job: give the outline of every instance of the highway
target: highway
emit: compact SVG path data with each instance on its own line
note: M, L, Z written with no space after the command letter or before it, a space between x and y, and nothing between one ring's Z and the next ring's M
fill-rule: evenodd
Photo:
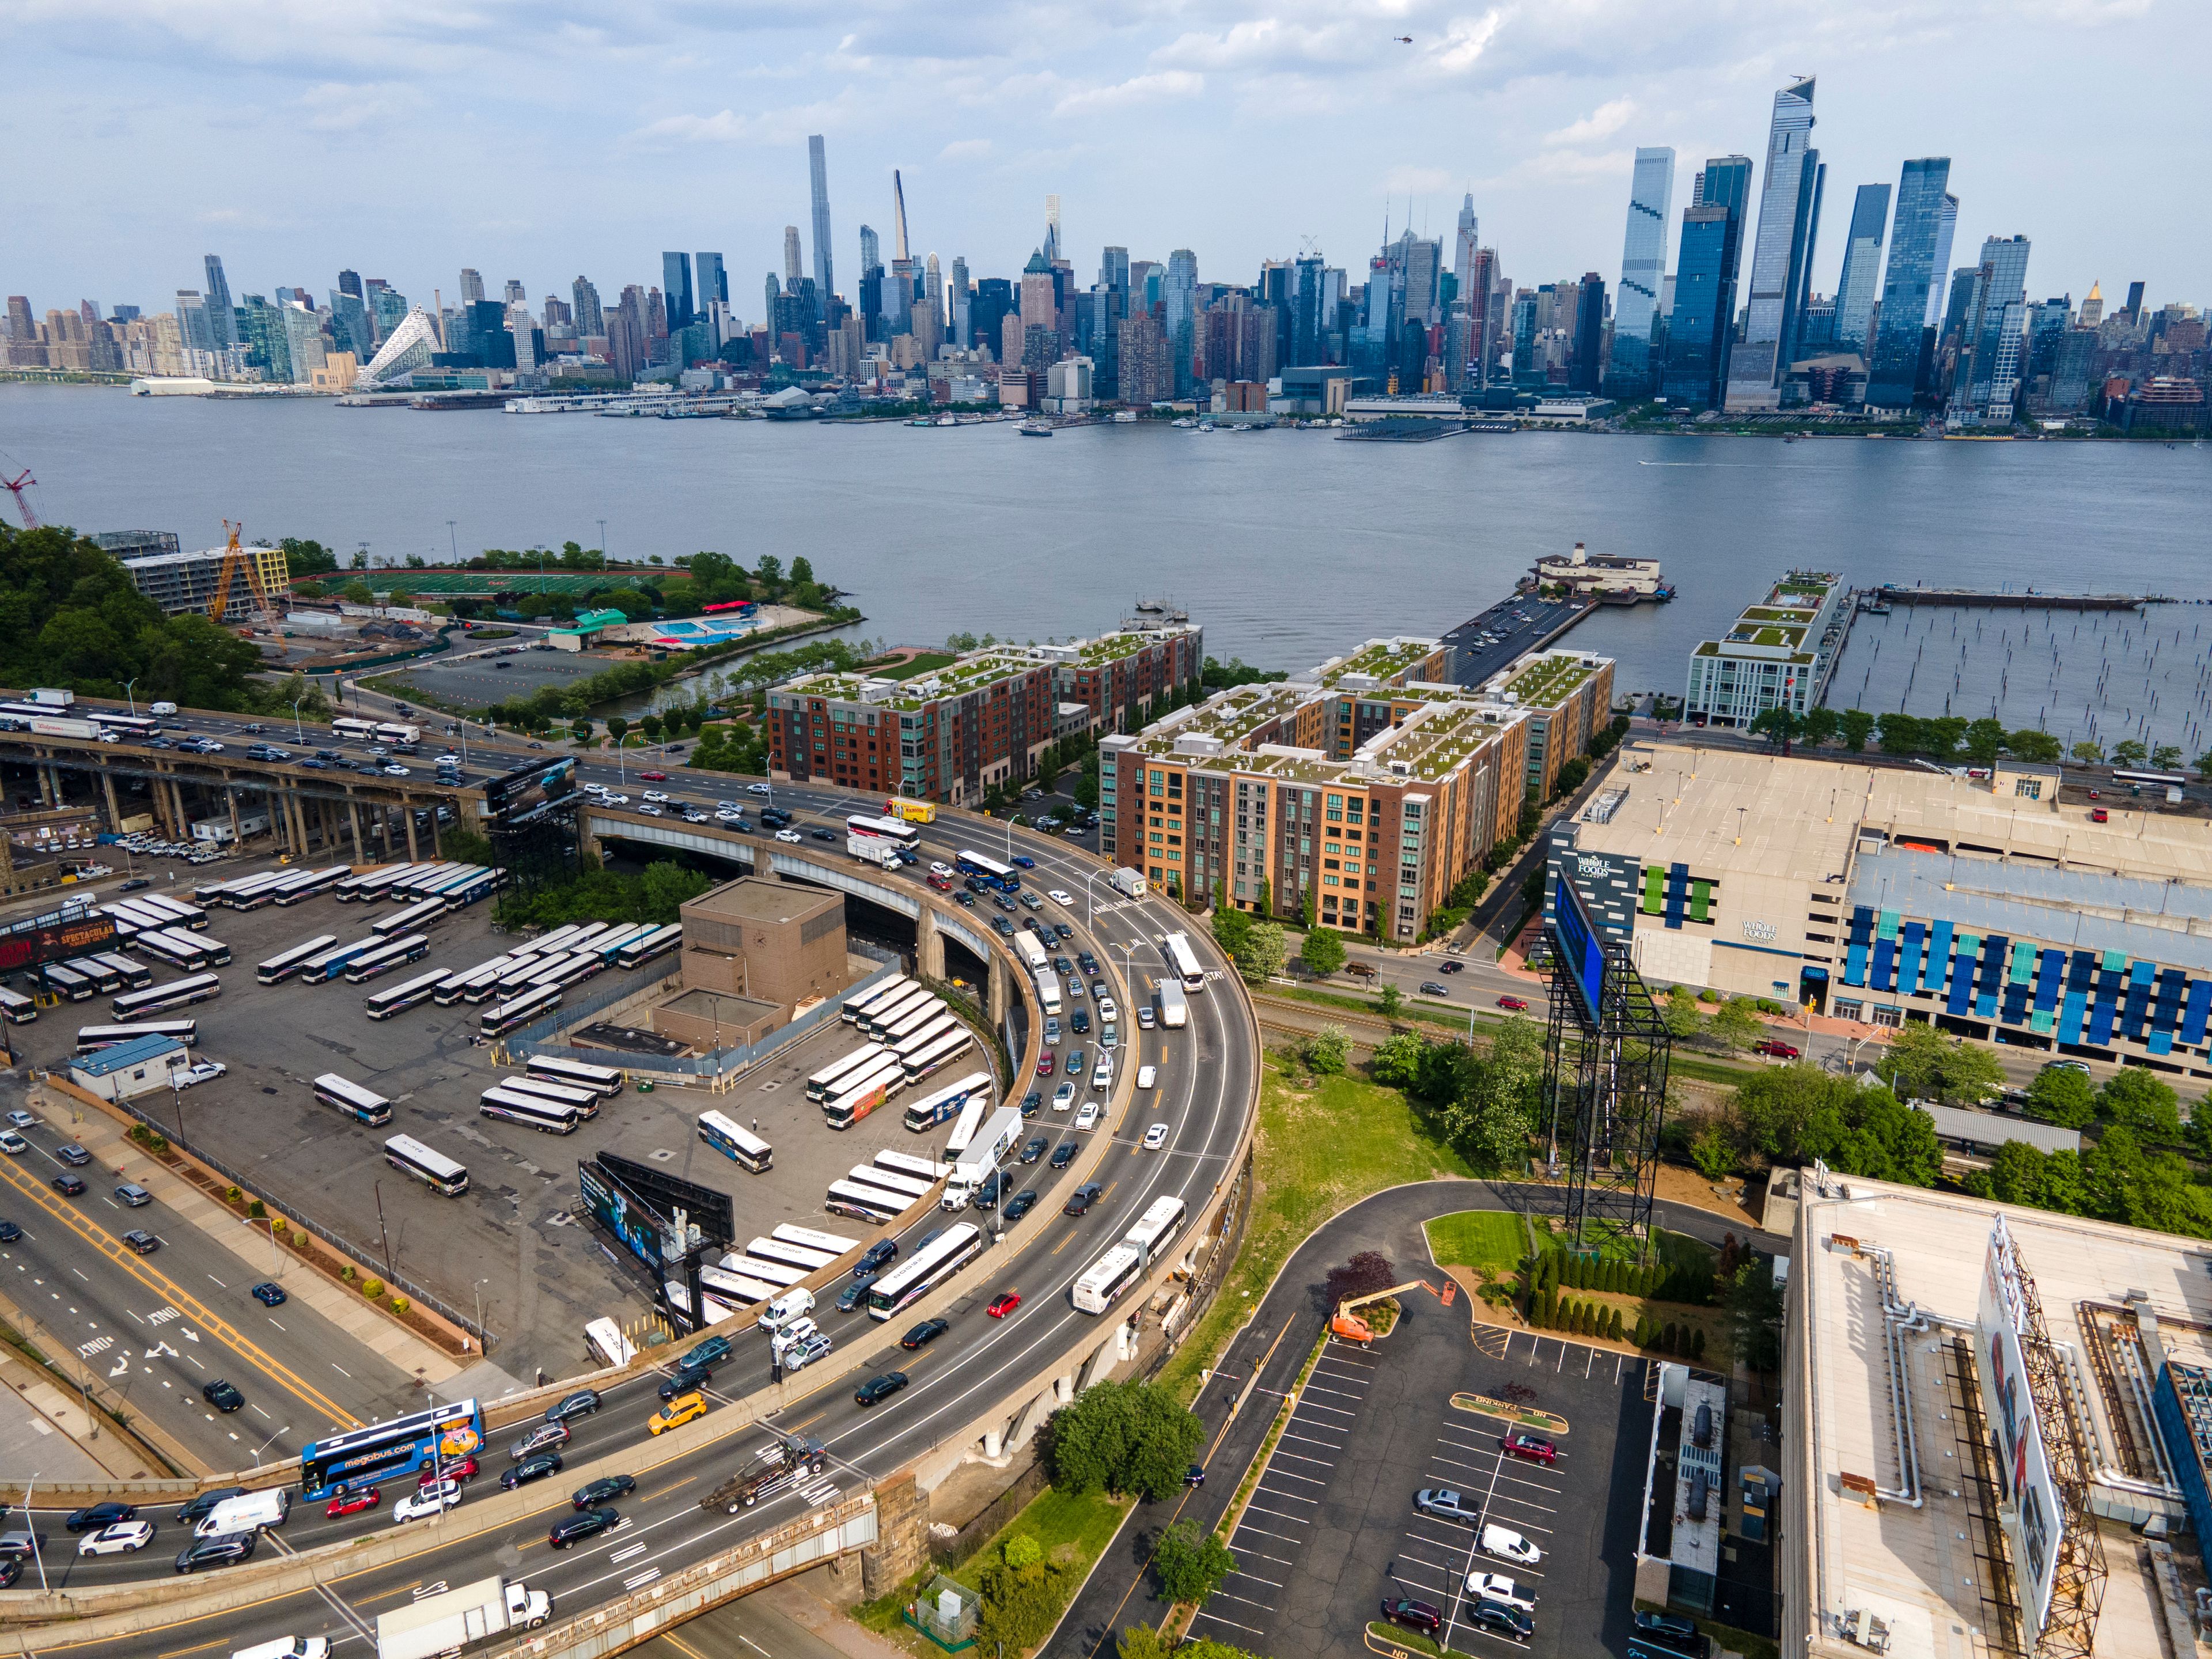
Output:
M1066 913L1079 936L1062 948L1094 950L1115 987L1127 1033L1119 1069L1126 1080L1141 1060L1160 1067L1156 1094L1107 1118L1111 1143L1093 1177L1106 1189L1085 1218L1054 1222L1006 1260L989 1251L937 1293L896 1317L901 1328L933 1313L952 1320L952 1330L918 1353L897 1357L915 1385L872 1410L854 1404L853 1387L892 1359L815 1391L782 1413L775 1425L824 1440L835 1462L821 1484L779 1496L737 1517L700 1510L696 1500L769 1437L760 1427L734 1436L711 1454L657 1470L644 1424L657 1405L652 1376L615 1389L563 1452L570 1468L628 1451L641 1494L620 1504L622 1528L559 1556L545 1548L545 1531L576 1482L563 1474L544 1483L545 1506L527 1522L389 1567L327 1580L325 1592L276 1598L246 1612L162 1627L112 1651L163 1656L286 1636L322 1634L361 1650L378 1611L402 1601L420 1586L502 1571L550 1589L564 1613L688 1565L838 1492L848 1494L890 1474L950 1437L965 1438L975 1418L1081 1343L1095 1345L1108 1331L1070 1304L1069 1287L1156 1197L1173 1194L1196 1210L1231 1169L1253 1095L1256 1062L1238 994L1223 987L1190 999L1190 1024L1179 1032L1136 1030L1133 1012L1163 966L1158 939L1186 929L1212 978L1226 971L1205 931L1166 900L1127 901L1105 885L1103 866L1052 837L947 817L923 830L925 861L985 836L975 850L1034 858L1024 884L1068 890L1077 901ZM389 1528L392 1492L379 1511L326 1521L319 1505L300 1505L273 1547L289 1551ZM778 786L775 800L808 824L880 809L880 797ZM708 1392L721 1401L770 1381L765 1338L749 1329L734 1335L738 1351ZM146 1553L99 1565L99 1577L167 1576L185 1531L166 1510L149 1513L160 1529ZM733 785L725 775L677 773L665 792L709 799ZM831 1309L817 1313L834 1340L860 1335L866 1314L840 1316ZM982 1304L1005 1290L1018 1290L1023 1304L1003 1321L985 1317ZM1018 1173L1056 1205L1066 1197L1067 1178L1048 1188L1038 1164ZM495 1480L511 1433L496 1437L478 1486ZM1166 1146L1147 1152L1138 1143L1152 1121L1170 1126ZM907 1243L948 1219L929 1212L905 1228ZM1035 1130L1057 1140L1069 1125L1047 1111Z

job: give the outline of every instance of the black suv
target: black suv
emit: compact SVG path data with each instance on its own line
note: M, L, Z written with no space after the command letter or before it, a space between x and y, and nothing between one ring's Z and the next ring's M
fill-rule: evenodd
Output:
M544 1419L550 1422L568 1422L594 1413L601 1404L601 1396L594 1390L585 1389L571 1394L546 1409Z
M708 1365L687 1363L680 1365L662 1381L658 1389L659 1398L665 1402L696 1389L712 1380L712 1369Z
M856 1262L852 1270L852 1277L878 1273L898 1256L899 1248L896 1240L883 1239L871 1245Z
M1079 1217L1085 1214L1103 1190L1099 1183L1091 1182L1079 1188L1064 1206L1063 1214L1073 1217Z
M112 1524L135 1519L137 1512L135 1505L110 1500L77 1510L70 1514L65 1522L65 1528L70 1534L100 1530Z
M613 1508L599 1507L586 1510L557 1522L549 1531L549 1542L554 1549L562 1549L612 1528L619 1523L620 1516Z
M1526 1644L1533 1637L1533 1620L1528 1614L1503 1601L1485 1598L1475 1601L1463 1609L1468 1622L1492 1634L1516 1643Z
M198 1540L187 1546L176 1559L175 1570L179 1574L189 1574L202 1568L235 1564L251 1559L258 1534L249 1532Z

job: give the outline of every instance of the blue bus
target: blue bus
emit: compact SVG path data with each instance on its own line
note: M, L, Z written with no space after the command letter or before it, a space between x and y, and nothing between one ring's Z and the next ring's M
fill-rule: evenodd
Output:
M1006 865L971 851L963 850L956 854L955 866L963 874L978 878L988 886L1010 894L1020 890L1019 873Z
M471 1399L441 1405L374 1426L350 1431L308 1443L301 1451L301 1494L306 1500L321 1501L342 1491L357 1491L392 1481L411 1480L416 1473L477 1451L484 1443L484 1423L477 1401Z

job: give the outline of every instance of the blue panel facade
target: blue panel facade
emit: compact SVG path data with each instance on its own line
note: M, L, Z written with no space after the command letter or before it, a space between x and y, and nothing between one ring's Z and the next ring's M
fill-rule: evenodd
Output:
M2212 1570L2212 1487L2208 1487L2206 1463L2212 1455L2212 1370L2169 1360L2155 1379L2153 1401L2158 1430L2189 1510L2200 1553L2209 1570Z

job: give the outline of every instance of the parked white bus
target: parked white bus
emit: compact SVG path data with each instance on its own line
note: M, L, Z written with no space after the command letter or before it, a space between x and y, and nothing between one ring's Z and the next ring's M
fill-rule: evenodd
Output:
M955 1158L966 1150L982 1124L985 1114L992 1103L992 1090L988 1086L966 1099L945 1148L948 1156Z
M951 1164L896 1152L885 1150L878 1152L872 1161L879 1167L898 1173L922 1179L932 1183L951 1173Z
M115 997L110 1005L115 1019L124 1022L217 997L222 994L219 977L210 972L189 975L164 985Z
M961 1058L973 1044L973 1036L963 1025L941 1036L924 1048L902 1057L901 1062L906 1083L912 1084L931 1074L949 1062Z
M559 1006L563 993L559 986L540 987L488 1008L480 1018L480 1035L494 1038L540 1017Z
M845 1079L859 1076L863 1071L873 1069L888 1052L883 1045L871 1042L828 1064L806 1078L805 1086L805 1098L817 1103L828 1100L842 1091L840 1085Z
M442 970L434 969L400 985L371 995L366 1000L365 1010L368 1018L381 1021L430 999L446 977Z
M615 1068L557 1057L531 1055L526 1067L530 1075L568 1086L590 1090L604 1099L611 1099L622 1092L626 1073Z
M933 1183L884 1169L872 1164L854 1165L845 1178L864 1186L878 1188L903 1199L908 1206L919 1201L928 1194Z
M325 934L316 936L257 964L257 980L264 986L281 983L296 975L306 963L337 942L335 936Z
M989 1093L992 1080L987 1073L975 1071L908 1105L904 1111L904 1126L910 1133L922 1133L957 1117L971 1099Z
M316 1099L366 1125L375 1126L388 1122L392 1115L391 1103L381 1096L334 1073L323 1074L313 1080L313 1091Z
M100 1024L79 1026L76 1035L76 1053L81 1056L108 1046L148 1036L161 1036L173 1038L189 1048L197 1046L198 1039L197 1020L188 1018L175 1020L148 1020L125 1024Z
M698 1115L696 1126L699 1139L752 1173L764 1173L772 1166L773 1149L769 1143L747 1130L721 1112L711 1110Z
M830 1266L839 1253L812 1249L765 1237L755 1237L745 1246L745 1254L752 1258L811 1272Z
M900 974L848 1000L842 1006L841 1018L843 1023L854 1024L864 1014L885 999L912 986L914 981Z
M909 983L898 996L873 1006L856 1021L863 1034L879 1042L885 1032L915 1009L938 1004L939 999L925 987Z
M860 1239L790 1224L781 1224L772 1230L770 1237L776 1240L825 1251L834 1258L859 1249Z
M617 954L616 964L624 969L633 969L680 947L682 941L681 924L670 924L659 927L622 947Z
M847 1081L841 1092L823 1103L824 1122L830 1128L842 1130L864 1118L905 1085L905 1075L900 1061L888 1053L878 1060L875 1067Z
M884 1225L896 1219L903 1207L894 1196L880 1189L863 1188L847 1181L832 1182L827 1191L824 1208L830 1212L873 1225Z
M582 1120L588 1121L597 1117L601 1098L596 1092L526 1075L513 1075L501 1079L498 1086L512 1093L537 1097L551 1103L573 1108Z
M479 1102L481 1115L514 1121L538 1131L561 1134L573 1133L580 1121L575 1107L517 1093L495 1086L480 1092Z
M393 940L357 957L345 966L343 976L348 983L358 985L421 959L429 952L429 942L425 935L415 934Z
M0 1016L10 1024L27 1024L36 1019L38 1012L35 1000L11 989L0 987Z

